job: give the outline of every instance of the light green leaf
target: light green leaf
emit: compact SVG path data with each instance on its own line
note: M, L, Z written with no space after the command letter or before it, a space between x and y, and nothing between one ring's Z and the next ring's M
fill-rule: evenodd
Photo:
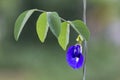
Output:
M61 25L61 30L60 34L58 38L58 41L61 47L65 50L66 50L66 48L69 42L69 34L70 30L68 22L63 22Z
M33 12L37 10L38 9L31 9L33 10L29 10L22 13L17 19L15 23L14 31L14 35L16 42L18 40L22 30L30 16L34 13Z
M59 37L60 31L61 27L60 29L61 25L61 20L59 16L56 12L49 12L47 13L48 19L48 21L50 29L55 36L58 37Z
M47 35L48 29L48 25L49 27L47 20L47 13L45 12L43 13L39 16L39 17L37 21L37 25L36 23L37 27L36 28L38 36L41 41L41 42L45 42L44 41Z
M84 39L88 41L89 37L90 37L90 33L87 27L84 23L84 22L80 20L76 20L74 21L69 21L69 22L71 25L79 35L81 35Z

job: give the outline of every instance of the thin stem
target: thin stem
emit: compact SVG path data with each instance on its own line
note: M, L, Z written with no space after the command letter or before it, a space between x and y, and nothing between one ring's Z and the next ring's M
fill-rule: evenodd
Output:
M83 20L86 25L86 0L83 0Z
M84 45L84 54L85 58L83 70L83 80L86 80L86 61L87 49L87 42L85 40ZM86 0L83 0L83 20L86 25Z
M87 41L84 41L84 54L85 58L83 70L83 80L86 80L86 61L87 49Z
M47 11L36 9L36 11L43 12L47 12ZM60 17L61 20L67 22L67 20L63 19L65 18ZM68 23L70 24L69 21Z
M68 22L66 21L68 20L63 19L65 18L60 17L62 21Z

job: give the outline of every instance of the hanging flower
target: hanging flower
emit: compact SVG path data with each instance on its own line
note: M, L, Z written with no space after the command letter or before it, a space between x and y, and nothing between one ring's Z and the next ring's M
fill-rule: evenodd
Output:
M66 59L69 65L70 66L74 69L82 68L82 67L84 63L84 57L82 53L82 46L79 44L72 46L69 47L66 55Z

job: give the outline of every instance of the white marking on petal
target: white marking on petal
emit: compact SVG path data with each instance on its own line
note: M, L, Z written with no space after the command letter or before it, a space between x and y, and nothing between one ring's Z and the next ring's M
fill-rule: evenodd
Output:
M80 52L82 53L82 45L81 48Z
M79 60L79 58L78 57L75 58L76 60L77 63Z
M80 47L80 51L82 54L82 45L80 44L79 43Z

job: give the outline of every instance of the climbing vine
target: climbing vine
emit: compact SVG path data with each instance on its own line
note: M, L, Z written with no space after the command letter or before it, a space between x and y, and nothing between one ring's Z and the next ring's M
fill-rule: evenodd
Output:
M47 36L48 29L49 30L50 30L56 38L57 39L59 44L63 49L64 50L66 50L67 48L68 43L69 45L69 40L70 28L72 28L78 33L78 37L76 39L76 44L73 45L69 47L66 54L66 60L69 66L73 68L74 69L78 69L83 67L83 80L85 80L86 68L86 61L87 45L87 41L89 40L90 34L89 30L86 25L86 0L83 0L83 21L81 20L73 20L75 21L66 20L63 18L61 18L57 12L49 12L42 10L37 9L33 9L25 11L24 12L20 14L15 23L14 32L14 36L16 41L18 41L19 38L21 33L24 28L26 23L30 17L31 17L34 12L36 12L40 13L40 14L36 22L36 33L38 36L39 40L43 43L44 43Z

